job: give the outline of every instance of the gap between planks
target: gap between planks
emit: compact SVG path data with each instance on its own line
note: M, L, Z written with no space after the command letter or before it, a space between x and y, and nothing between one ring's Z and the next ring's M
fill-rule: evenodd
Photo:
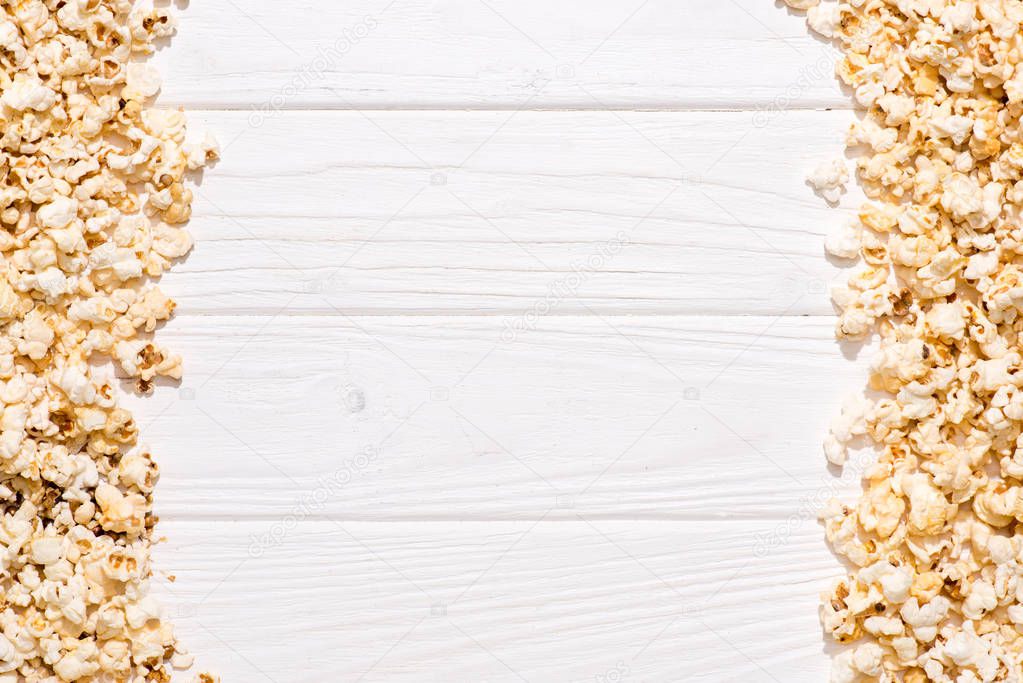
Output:
M813 101L794 106L777 107L767 104L751 101L730 106L710 105L702 106L698 103L656 103L622 106L551 105L525 106L512 103L502 104L475 105L471 103L457 104L445 104L434 106L418 104L371 105L358 107L341 105L332 107L329 103L317 103L313 106L283 106L274 110L274 114L287 113L320 113L359 112L368 114L384 112L421 113L491 113L497 112L584 113L658 113L673 114L696 113L757 113L769 110L778 114L818 111L860 111L852 102L847 107L824 100L817 102ZM222 104L213 102L206 103L177 102L159 100L155 107L159 109L181 109L187 114L238 112L248 113L261 111L262 102L245 105Z
M282 310L273 308L261 309L238 308L233 310L211 309L184 309L179 307L170 321L212 317L235 318L253 317L308 318L341 317L348 318L426 318L437 317L460 318L516 318L527 311L487 309L470 310L462 309L389 309L385 308L357 309L334 308ZM752 312L714 312L698 309L658 311L602 308L596 311L590 309L567 307L560 311L547 313L542 317L550 319L575 318L689 318L712 319L758 319L771 320L780 318L818 320L837 320L837 315L790 312L782 312L775 314Z

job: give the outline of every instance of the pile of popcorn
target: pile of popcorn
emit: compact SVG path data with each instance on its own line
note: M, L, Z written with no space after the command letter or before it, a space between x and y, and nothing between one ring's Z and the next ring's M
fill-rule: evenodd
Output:
M844 464L850 442L860 438L875 445L879 458L865 473L865 491L855 506L833 502L822 515L830 543L853 567L824 597L821 616L827 633L848 646L835 659L831 681L979 682L1023 680L1023 404L1023 3L1019 0L786 0L791 7L808 10L810 28L839 43L843 51L836 71L866 113L848 134L860 181L869 200L853 223L828 238L826 249L837 258L863 260L856 272L832 296L840 311L838 337L857 339L877 332L881 343L868 381L873 397L849 400L824 447L831 463ZM825 165L809 178L831 197L845 179Z
M140 60L153 51L152 43L173 33L175 24L164 8L136 7L132 0L1 0L0 9L0 403L0 683L78 681L170 681L172 668L187 668L191 663L149 592L154 519L151 509L158 469L149 453L136 445L138 429L130 414L119 406L102 364L112 362L144 392L158 376L180 377L180 358L152 341L150 333L173 313L174 304L151 284L193 244L182 224L189 219L192 196L184 177L217 156L213 139L187 137L183 113L148 108L145 103L159 90L159 77Z

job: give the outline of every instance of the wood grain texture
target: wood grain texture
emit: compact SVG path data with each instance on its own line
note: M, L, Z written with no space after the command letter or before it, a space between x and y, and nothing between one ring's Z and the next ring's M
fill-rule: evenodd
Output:
M310 517L363 521L573 518L576 513L615 519L784 519L804 512L857 482L842 486L826 468L819 444L844 395L860 389L864 363L850 363L833 340L831 319L790 317L553 317L508 336L515 319L504 317L280 317L182 317L162 332L162 339L188 359L186 380L179 388L163 387L139 406L142 432L164 467L158 506L163 514L186 519L278 518L306 507Z
M853 187L843 199L844 212L832 210L804 184L806 175L823 158L838 155L851 112L790 112L760 129L746 112L593 112L286 112L253 128L243 113L197 112L225 144L224 158L199 190L192 227L199 245L167 282L185 312L276 312L462 314L525 312L545 307L553 315L589 313L832 314L826 288L842 271L823 257L823 236L849 218L863 198Z
M302 0L287 2L225 0L193 3L180 16L180 30L170 49L158 54L157 63L165 77L163 102L193 108L230 108L254 111L319 108L500 109L574 108L763 109L814 107L850 108L835 81L829 47L808 34L803 19L763 0L693 0L680 4L671 0L626 0L611 2L524 0L352 0L342 3Z
M757 536L776 532L776 522L672 522L591 520L582 516L571 521L346 523L308 520L277 529L267 522L243 521L211 525L188 522L166 522L160 528L173 539L160 550L163 565L174 562L177 580L158 587L181 633L202 662L231 673L230 680L311 683L326 681L594 681L621 671L621 681L790 682L826 680L827 665L816 617L817 594L836 576L835 566L812 520L793 526L781 544L766 553L758 551Z

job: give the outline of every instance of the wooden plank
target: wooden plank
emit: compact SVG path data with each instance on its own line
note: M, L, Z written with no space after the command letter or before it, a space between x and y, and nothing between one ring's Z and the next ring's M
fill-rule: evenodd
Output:
M764 128L756 128L749 113L463 112L300 112L290 112L252 129L241 112L202 112L195 115L216 132L228 149L199 190L193 227L197 250L166 281L186 312L305 313L482 314L547 310L549 315L706 313L715 314L831 314L826 285L842 272L823 255L823 236L848 218L863 198L852 186L841 211L832 210L805 185L805 176L831 149L840 154L841 138L853 115L847 112L792 112Z
M232 108L261 112L308 108L499 108L762 109L767 112L793 107L849 107L850 100L836 85L831 48L809 34L802 18L759 0L684 3L660 0L595 3L578 0L352 0L343 3L250 1L193 3L179 13L180 29L171 49L158 54L157 63L167 79L161 102L193 108Z
M862 386L864 362L848 362L832 337L832 319L779 317L545 317L509 336L516 320L506 317L184 317L161 331L161 339L188 359L182 387L162 387L145 400L130 398L144 438L158 456L164 473L157 499L162 514L199 519L267 518L289 514L351 520L572 519L577 512L601 518L694 519L779 519L812 514L832 495L859 487L855 472L838 481L827 467L819 444L844 395Z
M160 527L172 539L160 549L160 566L175 571L177 582L158 586L185 642L198 656L199 665L216 669L227 680L286 682L355 681L595 681L619 671L623 681L780 681L799 683L824 680L828 666L815 613L818 594L840 570L814 522L801 523L774 552L757 553L754 536L773 531L776 522L616 522L580 518L561 522L503 522L297 523L270 543L258 544L271 527L265 522L167 522Z

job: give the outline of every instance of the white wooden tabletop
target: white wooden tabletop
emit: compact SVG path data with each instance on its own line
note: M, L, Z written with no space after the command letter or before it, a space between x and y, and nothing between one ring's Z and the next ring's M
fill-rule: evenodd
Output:
M820 161L842 155L842 135L855 113L832 77L832 48L808 35L802 18L765 0L206 0L181 6L179 35L155 59L166 78L160 104L185 107L220 138L224 156L197 191L194 253L163 281L180 313L161 333L187 360L186 381L132 401L143 435L161 461L159 568L177 577L156 582L187 646L226 682L496 681L823 681L830 663L817 617L818 592L841 571L813 517L826 499L858 484L827 469L819 443L845 395L861 387L868 350L839 347L826 289L842 271L823 256L822 238L859 204L852 187L837 211L812 194L803 178Z

